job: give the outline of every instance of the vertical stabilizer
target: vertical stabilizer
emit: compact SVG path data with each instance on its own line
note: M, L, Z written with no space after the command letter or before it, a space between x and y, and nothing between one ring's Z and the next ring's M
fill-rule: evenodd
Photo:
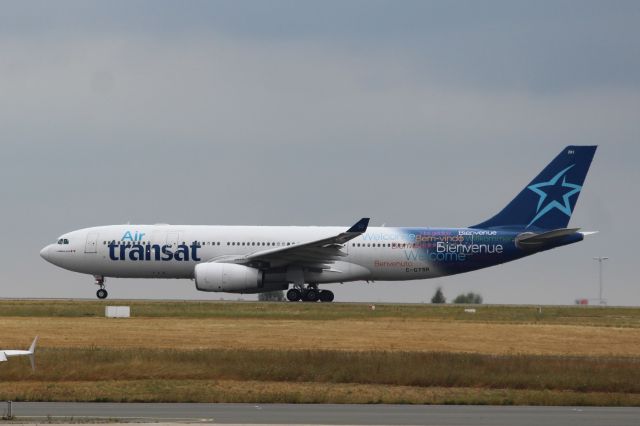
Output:
M568 146L500 212L488 220L471 227L474 228L498 228L541 229L548 230L566 228L582 188L597 146Z

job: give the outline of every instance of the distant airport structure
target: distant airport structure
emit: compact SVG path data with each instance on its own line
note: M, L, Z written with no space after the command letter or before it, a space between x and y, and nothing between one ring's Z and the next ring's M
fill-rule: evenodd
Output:
M41 256L54 265L76 272L93 275L98 286L97 298L107 298L105 283L106 277L139 278L171 278L194 279L197 290L213 292L254 293L288 289L287 297L289 301L332 302L335 294L326 289L319 289L319 285L352 281L401 281L439 277L476 270L515 260L543 251L581 241L588 233L568 225L596 150L596 146L567 146L506 206L489 220L464 228L369 227L369 218L362 218L351 227L249 226L123 225L101 226L73 231L58 237L57 242L42 249Z

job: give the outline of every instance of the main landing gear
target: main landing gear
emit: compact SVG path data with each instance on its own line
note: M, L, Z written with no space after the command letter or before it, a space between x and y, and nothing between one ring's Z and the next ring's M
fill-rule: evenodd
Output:
M99 286L100 286L100 288L96 293L98 299L106 299L108 295L108 293L106 289L105 288L105 278L102 276L95 276L95 284Z
M314 285L310 285L305 288L300 289L295 287L287 291L286 297L289 301L296 302L301 300L305 302L315 302L319 301L324 302L332 302L334 299L334 295L332 291L326 290L320 290Z

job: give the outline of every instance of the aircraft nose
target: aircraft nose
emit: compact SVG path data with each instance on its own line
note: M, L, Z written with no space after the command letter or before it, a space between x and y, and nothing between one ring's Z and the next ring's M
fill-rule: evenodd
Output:
M44 260L49 261L49 246L45 246L40 252L40 255Z

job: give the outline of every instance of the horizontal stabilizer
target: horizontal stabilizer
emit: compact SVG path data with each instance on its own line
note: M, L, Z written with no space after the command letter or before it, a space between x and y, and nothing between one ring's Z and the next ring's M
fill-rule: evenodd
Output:
M549 243L557 239L562 238L577 233L580 228L562 228L540 233L526 232L519 234L516 238L516 244L522 248L532 248Z

